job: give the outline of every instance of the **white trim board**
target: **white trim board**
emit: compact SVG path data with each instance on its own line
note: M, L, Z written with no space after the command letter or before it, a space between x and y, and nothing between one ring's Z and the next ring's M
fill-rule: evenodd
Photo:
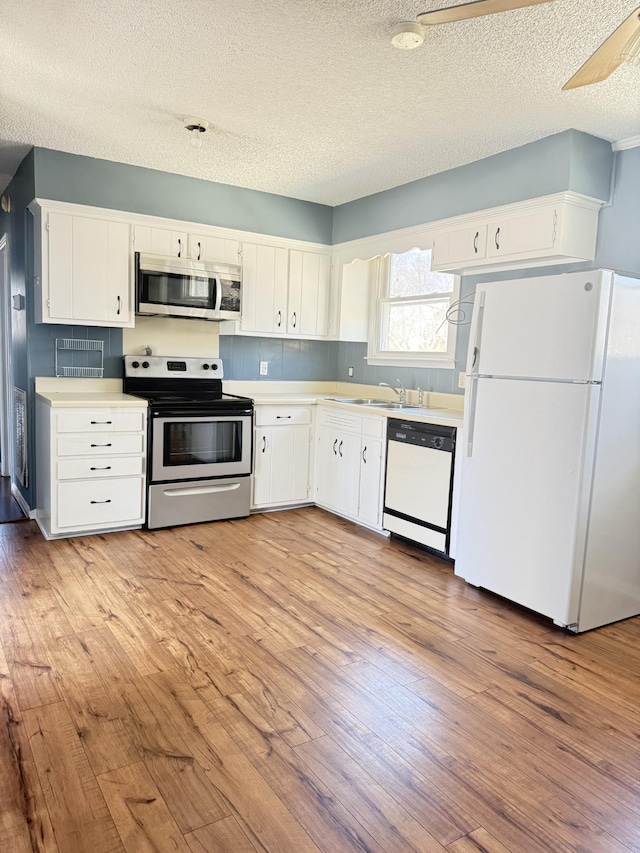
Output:
M628 150L633 148L640 147L640 135L636 136L621 140L612 143L612 149L614 152L617 151Z

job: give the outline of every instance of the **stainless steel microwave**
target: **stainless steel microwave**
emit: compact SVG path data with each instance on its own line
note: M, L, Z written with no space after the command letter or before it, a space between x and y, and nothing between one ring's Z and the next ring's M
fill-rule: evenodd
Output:
M136 253L136 313L140 315L177 317L218 321L239 319L241 311L241 266L148 254Z

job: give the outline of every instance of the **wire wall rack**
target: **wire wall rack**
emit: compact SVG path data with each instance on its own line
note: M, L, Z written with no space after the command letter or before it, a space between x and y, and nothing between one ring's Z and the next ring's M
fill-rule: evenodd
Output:
M55 376L60 377L102 378L104 373L104 342L99 340L59 338L55 340ZM87 357L88 366L78 366L73 363L73 351L77 352L81 351L89 353ZM72 351L71 356L63 354L68 351ZM90 361L96 362L88 367ZM72 364L66 363L70 360Z

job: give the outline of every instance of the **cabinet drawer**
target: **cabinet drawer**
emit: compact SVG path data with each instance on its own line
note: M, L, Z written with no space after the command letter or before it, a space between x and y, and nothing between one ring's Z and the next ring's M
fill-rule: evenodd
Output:
M83 459L72 458L59 460L57 464L57 476L58 480L81 479L96 479L106 477L140 476L143 472L143 456L138 456L106 458L102 457L94 457Z
M59 433L80 432L135 432L144 430L144 414L140 411L116 411L105 409L97 409L95 410L67 410L58 412L56 419L56 428Z
M85 456L98 457L128 454L142 454L144 446L144 438L142 434L128 433L99 433L92 435L85 434L75 434L61 435L57 436L57 456Z
M318 425L337 428L343 430L354 432L361 433L362 429L362 417L357 415L353 415L344 410L325 408L319 407Z
M97 528L111 524L141 521L143 513L144 480L140 477L135 478L91 480L80 482L69 482L59 483L57 489L58 507L57 514L58 528L79 528L91 525Z
M311 423L311 410L309 406L256 406L255 411L255 426L295 425Z
M374 418L370 417L363 418L362 433L364 436L376 438L383 438L385 435L387 419L383 417L378 417Z

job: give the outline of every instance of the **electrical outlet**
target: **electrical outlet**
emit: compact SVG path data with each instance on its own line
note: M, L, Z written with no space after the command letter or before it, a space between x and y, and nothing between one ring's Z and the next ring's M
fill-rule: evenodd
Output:
M260 361L259 372L260 376L267 376L268 374L268 362L266 361Z
M349 368L348 366L348 375L349 377L353 377L354 373L354 369L351 365Z
M462 389L465 389L466 385L466 373L462 371L459 375L458 382L458 387Z

